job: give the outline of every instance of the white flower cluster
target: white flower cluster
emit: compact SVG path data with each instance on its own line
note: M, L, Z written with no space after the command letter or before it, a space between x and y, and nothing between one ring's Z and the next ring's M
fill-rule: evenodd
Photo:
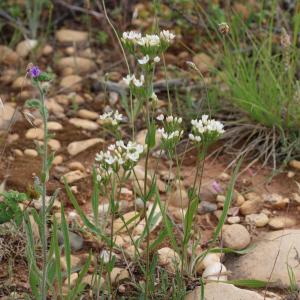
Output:
M116 112L111 111L107 113L100 115L100 120L104 120L104 121L113 125L113 126L117 126L119 123L119 122L123 120L123 115L118 112L118 110L114 111Z
M127 76L123 78L124 81L127 86L130 86L131 82L135 87L142 87L145 81L145 78L143 74L142 76L141 74L140 79L137 79L133 73L133 75L129 75L129 73Z
M137 163L140 157L144 151L144 146L130 141L126 144L121 140L109 146L107 152L101 151L96 154L95 161L99 164L97 167L97 176L98 182L105 178L109 177L113 172L118 172L121 166L126 171L131 170Z
M150 62L150 58L148 54L143 57L144 58L138 59L138 63L141 65L144 65ZM159 56L155 56L153 59L154 62L157 63L160 61L160 57Z
M162 139L167 140L171 140L175 138L180 138L182 136L183 132L183 131L176 130L174 131L168 132L164 130L166 129L162 128L159 128L158 131L161 135Z
M212 140L218 137L224 133L225 132L224 127L224 125L220 122L213 119L209 119L208 115L203 115L201 119L199 120L193 120L191 121L192 127L192 133L189 134L190 141L191 140L196 142L200 142L204 139L205 140Z
M174 34L167 30L162 30L159 35L153 34L147 34L143 36L139 33L134 31L126 32L123 33L122 38L124 42L131 42L138 45L143 46L151 47L156 46L160 46L161 42L165 42L170 43L175 39L175 34Z
M179 124L183 123L182 122L182 118L180 117L173 117L172 115L168 116L165 118L166 117L162 114L160 114L157 118L157 120L162 121L165 119L167 123L169 123L173 122Z

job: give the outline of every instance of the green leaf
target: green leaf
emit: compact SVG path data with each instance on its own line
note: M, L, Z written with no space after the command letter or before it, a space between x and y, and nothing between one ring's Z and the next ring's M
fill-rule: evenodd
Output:
M156 143L156 125L154 121L153 121L148 128L147 134L145 140L146 143L149 149L149 150L155 147Z
M97 227L99 220L99 185L97 179L97 174L95 168L93 168L93 175L92 180L93 178L93 183L92 200L91 198L93 212L94 220L94 221Z
M29 99L31 100L27 100L25 104L25 107L33 109L40 109L41 105L41 101L37 99Z
M194 197L191 201L191 202L185 215L184 226L184 235L183 244L185 245L189 242L191 234L193 221L195 215L197 211L198 205L199 202L197 197Z
M264 281L253 279L241 279L237 280L232 280L224 281L224 283L232 284L236 286L238 286L250 288L263 288L270 284L272 284L272 282Z
M67 272L68 280L68 286L70 287L71 266L71 249L69 236L68 225L66 221L63 204L61 207L61 223L63 235L64 243L64 248L66 259Z

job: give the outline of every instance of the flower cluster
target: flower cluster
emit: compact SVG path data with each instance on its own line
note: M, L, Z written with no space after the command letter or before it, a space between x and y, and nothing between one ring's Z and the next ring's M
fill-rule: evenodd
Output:
M144 146L130 141L126 144L121 140L109 146L107 152L101 151L96 155L95 160L97 164L96 170L97 172L97 180L104 182L108 180L113 173L118 173L121 168L123 168L125 172L131 170L137 163L140 157L144 151Z
M220 122L213 119L209 119L208 115L203 115L201 119L199 120L193 120L191 121L192 127L192 131L189 135L190 140L196 143L202 143L208 145L213 142L217 140L225 131L224 130L224 125Z
M104 122L113 126L118 126L119 124L123 119L123 115L118 112L118 110L114 111L116 112L111 111L100 115L100 120L103 120Z
M138 88L142 87L145 81L144 75L141 75L140 79L137 79L134 74L132 75L128 75L124 78L123 79L126 85L128 86L132 86L132 85L137 88Z
M162 30L159 35L153 34L147 34L143 36L139 33L134 31L124 32L122 36L122 41L127 49L133 54L136 53L136 48L139 48L141 52L144 56L148 55L148 60L154 60L154 62L159 62L159 55L166 50L175 38L174 34L167 30Z
M163 123L163 127L158 129L159 134L160 133L162 141L162 147L166 150L171 154L174 152L174 149L176 145L179 141L182 135L183 135L183 131L181 127L182 119L183 118L178 117L174 117L171 115L166 117L162 114L157 117L157 120L162 122Z

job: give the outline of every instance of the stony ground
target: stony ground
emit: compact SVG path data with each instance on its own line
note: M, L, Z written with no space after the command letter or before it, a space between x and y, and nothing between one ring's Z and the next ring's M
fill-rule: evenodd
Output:
M36 41L21 41L14 50L0 44L0 96L4 105L0 109L0 171L1 189L14 189L31 193L34 199L32 185L35 174L39 174L41 162L35 147L43 138L40 115L23 107L24 101L37 95L25 75L26 65L33 59L37 60L42 69L52 68L57 76L54 81L47 99L47 104L50 114L48 127L53 136L49 142L49 148L56 153L48 186L49 195L58 187L62 188L54 206L53 215L64 203L71 228L72 266L78 269L83 263L90 248L106 251L102 244L79 231L80 220L73 214L74 210L66 196L61 178L66 178L82 207L87 214L91 213L91 171L95 154L111 141L110 136L103 131L99 116L103 112L117 108L121 110L120 98L124 90L121 80L123 74L117 71L121 61L113 59L109 49L93 49L89 44L88 33L63 28L57 31L53 43L36 47ZM221 245L239 250L252 245L256 246L246 255L210 255L196 267L198 275L208 279L257 279L271 282L267 288L256 291L245 290L228 284L218 283L208 283L205 288L205 300L230 299L234 300L285 299L298 299L296 295L292 296L288 289L289 283L287 264L294 270L296 281L300 285L300 191L298 185L300 181L300 162L292 160L288 169L276 176L271 177L271 170L262 167L257 163L246 169L238 178L231 208L222 233ZM204 175L201 204L198 210L197 223L201 232L201 241L196 251L200 252L205 250L222 211L227 186L230 179L230 170L225 170L231 159L225 154L207 159ZM187 205L187 188L191 185L194 174L191 169L196 160L195 153L190 150L183 164L182 179L182 202L180 198L178 187L174 187L173 192L165 193L169 163L166 159L157 170L154 150L151 160L149 173L155 172L159 174L158 186L163 200L169 202L169 213L174 223L180 227ZM3 244L9 235L0 234L0 262L2 273L0 277L0 295L4 296L14 291L27 291L28 287L25 264L21 259L17 258L12 274L8 263L10 255L4 252ZM112 273L112 279L120 295L126 293L132 273L128 262L134 254L134 249L128 236L120 229L115 242L124 249L124 253L117 253L117 266ZM129 185L122 189L121 211L125 213L124 218L130 220L140 204L133 198L135 186ZM189 58L187 52L182 52L177 60L176 56L167 56L167 63L180 65L185 60L193 60L203 72L210 62L203 53L193 58ZM172 263L175 254L167 241L158 249L160 265L171 272L175 269ZM133 225L132 231L137 237L145 226L142 220ZM200 288L196 288L185 299L199 299ZM107 199L101 199L100 215L105 215ZM145 134L141 123L137 139L143 143ZM163 220L159 219L156 227L152 233L152 239L158 233ZM161 109L167 104L163 91L160 96ZM142 162L136 169L137 174L144 174ZM40 201L36 199L29 203L39 209ZM109 75L107 84L103 84L103 77L107 71ZM117 231L123 225L117 220L115 224ZM91 280L91 273L85 278L87 285ZM72 274L72 280L76 280L78 273ZM163 77L158 73L157 81ZM192 281L191 290L196 285Z

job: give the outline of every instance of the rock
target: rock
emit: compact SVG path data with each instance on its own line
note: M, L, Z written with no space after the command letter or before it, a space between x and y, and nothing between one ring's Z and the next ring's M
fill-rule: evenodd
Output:
M58 165L62 163L64 159L62 155L59 155L55 156L52 162L53 165Z
M120 233L125 232L130 229L134 227L138 222L139 220L138 215L139 217L139 213L135 211L134 211L124 214L122 218L119 218L115 220L113 228L114 228L114 232ZM126 227L125 225L126 223Z
M53 53L53 47L51 45L47 44L46 44L42 50L42 54L45 56L48 56Z
M145 140L147 133L147 129L146 129L139 131L137 134L136 138L136 142L145 146L146 146ZM161 136L159 132L157 131L156 130L155 141L155 147L159 147L159 146L161 142Z
M37 40L28 39L20 42L19 42L16 48L16 51L19 56L23 58L27 57L33 49L37 46L38 42Z
M42 140L44 137L44 133L43 129L39 128L31 128L29 129L28 129L25 135L26 138L29 139L33 139Z
M218 207L217 206L215 203L207 202L209 201L202 200L200 203L199 207L198 208L198 213L201 214L210 213L216 211Z
M78 114L79 117L85 119L93 120L97 120L99 118L99 114L93 111L91 111L84 109L80 109L77 114Z
M5 46L1 45L0 46L0 64L11 65L15 65L18 63L19 59L18 54L11 49Z
M61 29L57 31L56 32L55 36L59 43L68 43L73 45L75 43L83 43L87 41L88 37L88 32L82 31L73 30L67 29Z
M225 266L222 263L218 262L213 262L206 267L202 275L203 278L207 280L222 281L227 281L227 270Z
M263 227L268 224L269 220L268 216L266 214L262 213L258 214L251 214L246 216L245 221L250 224L255 224L256 227Z
M0 130L7 130L11 124L12 120L15 117L13 116L17 116L14 106L10 103L4 103L3 106L0 103Z
M85 168L81 162L77 161L72 161L74 162L70 162L68 165L69 169L72 170L79 170L83 172L85 171Z
M68 234L69 234L69 238L71 249L76 252L82 250L84 242L83 238L79 235L71 231L69 231ZM64 245L64 237L62 232L60 231L58 231L58 239L59 245Z
M177 269L180 270L181 266L181 261L179 255L172 249L168 247L163 247L165 248L162 248L157 251L158 255L158 264L164 267L170 272L175 273Z
M125 269L117 267L114 267L112 270L110 275L111 279L111 283L114 284L117 282L120 282L130 278L129 272Z
M48 130L51 131L59 131L63 129L63 127L60 123L52 121L51 123L51 121L47 123Z
M245 199L243 195L238 192L239 191L234 190L233 198L233 202L236 206L240 207L245 201Z
M208 253L203 259L198 261L195 267L195 271L199 274L203 274L201 273L210 265L216 262L220 262L221 253Z
M292 199L295 203L299 205L300 203L300 194L296 193L293 193L292 195Z
M296 160L292 160L289 162L289 166L295 169L300 170L300 161Z
M71 254L71 269L76 269L80 268L80 267L82 264L81 258L77 256ZM62 256L60 260L61 266L63 271L66 271L67 269L66 257L64 256Z
M246 228L243 226L239 224L235 224L228 226L223 232L222 236L225 248L226 247L231 248L235 250L240 250L245 248L249 245L251 240L250 235Z
M298 255L300 252L300 230L285 229L280 231L270 232L261 235L258 241L256 241L256 247L250 252L242 256L240 256L229 261L227 265L232 272L231 279L254 279L271 282L273 287L286 288L290 286L290 281L288 273L287 264L288 263L295 274L296 283L299 287L300 281L300 267Z
M53 113L58 116L62 115L64 113L64 109L63 106L62 106L56 102L54 98L49 98L48 100L47 98L45 103L47 108L49 112L49 113Z
M115 92L110 92L109 95L109 103L111 106L115 106L117 103L119 99L119 94Z
M246 194L245 195L245 199L249 201L260 202L262 202L262 197L258 194L254 192L250 192Z
M22 151L19 149L14 149L13 151L16 156L21 157L24 155Z
M82 88L82 77L81 77L77 75L70 75L63 77L60 83L60 87L67 91L75 91L77 92L81 90Z
M246 200L240 207L240 212L242 215L246 215L258 213L261 210L262 206L262 202L256 200L254 201Z
M87 120L78 118L71 118L69 121L71 124L78 128L81 128L87 130L93 131L99 129L99 125L96 123L92 121Z
M13 82L13 81L16 77L17 73L16 70L12 69L7 69L2 72L1 73L0 82L4 84L4 85L8 85Z
M227 220L228 223L231 224L235 224L240 223L241 219L239 216L231 216L233 217L228 217Z
M193 61L201 73L207 73L210 69L214 68L215 62L211 57L204 53L198 53L200 54L196 54L193 58Z
M35 241L39 241L40 240L39 227L34 218L32 215L29 215L29 219L31 226L31 227L33 234L33 238L34 236Z
M95 145L101 142L104 142L104 140L100 138L94 138L86 140L78 141L77 141L70 143L67 148L68 152L71 156L74 156Z
M75 287L78 277L78 273L72 273L70 276L70 287L72 287L70 288ZM69 283L68 279L69 280L67 277L64 282L63 290L64 288L68 288L68 281Z
M180 188L178 184L176 184L175 191L168 193L168 203L172 206L180 208L186 208L188 205L189 200L188 198L188 194L186 190L183 185L182 183Z
M71 171L63 175L60 180L63 184L64 182L64 178L65 178L67 183L70 184L81 179L86 177L87 175L78 170L74 170L76 171Z
M289 198L285 198L278 194L275 193L271 194L267 194L263 195L263 199L266 205L268 205L275 209L284 209L290 202Z
M217 195L216 200L217 202L224 203L226 199L227 198L223 195Z
M59 141L55 139L51 139L48 141L48 145L52 151L57 151L61 148L61 144L60 141Z
M18 90L29 88L33 87L32 86L31 81L27 78L23 77L25 76L21 76L17 78L16 78L13 83L12 86L13 89Z
M57 64L57 68L61 71L62 71L66 68L71 68L75 70L76 74L82 75L85 74L89 73L95 70L96 69L96 65L93 60L87 58L77 57L64 57L59 60Z
M93 286L94 283L96 283L96 286L100 288L103 288L105 283L105 281L102 276L101 278L98 274L97 279L94 274L88 274L84 276L81 283L86 285Z
M204 289L205 291L204 296L205 294L205 300L276 300L273 298L265 298L257 293L253 291L242 289L236 287L232 284L223 283L219 282L212 282L206 284ZM184 300L196 300L201 299L201 287L197 287L195 290L187 294Z
M231 177L230 176L230 175L224 172L222 173L221 173L219 177L221 181L225 181L223 182L229 181Z
M288 228L296 225L297 223L296 219L295 219L292 217L277 216L270 219L268 224L270 227L271 228L276 230L286 228Z
M36 157L38 156L38 152L34 149L25 149L24 152L25 155L29 157Z

